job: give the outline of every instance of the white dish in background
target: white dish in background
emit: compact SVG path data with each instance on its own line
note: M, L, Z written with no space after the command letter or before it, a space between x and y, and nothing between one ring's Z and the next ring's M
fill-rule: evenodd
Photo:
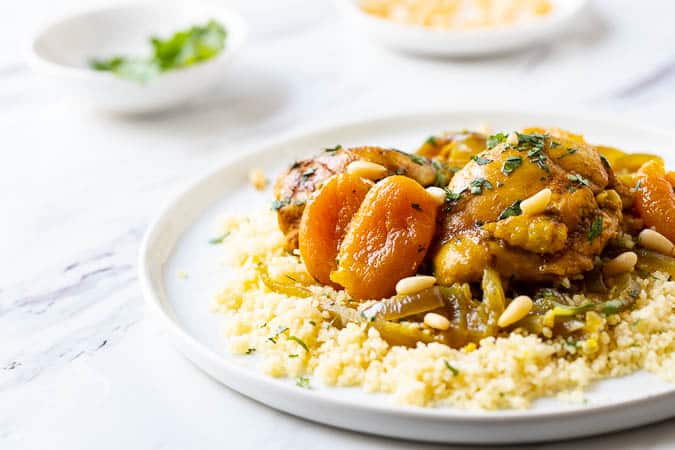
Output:
M83 103L96 108L123 113L147 113L167 108L189 100L212 87L221 80L233 56L243 43L246 33L245 23L238 13L211 3L167 1L159 3L141 3L120 5L76 13L55 21L44 27L35 35L29 50L29 61L34 70L51 78L56 86L63 89ZM168 71L143 84L119 78L108 72L95 71L87 65L92 58L105 58L118 55L143 56L151 52L149 37L154 36L169 37L179 30L195 25L205 24L211 18L223 24L227 34L224 49L213 58L184 69Z
M618 146L627 150L660 152L672 167L675 162L670 151L675 145L673 136L624 124L565 115L482 111L462 112L407 115L352 123L296 136L232 159L210 174L199 179L164 207L147 232L140 253L139 274L143 290L152 314L164 324L177 348L200 368L225 385L271 407L311 420L347 429L392 437L442 442L482 444L504 444L574 438L613 431L657 421L675 415L675 386L663 382L656 376L642 371L626 377L601 381L588 390L586 404L568 404L553 398L538 400L531 410L517 411L478 412L449 408L428 409L394 405L386 395L367 394L357 388L325 387L312 378L312 390L300 389L290 379L276 379L263 375L255 366L259 356L236 356L227 353L222 317L209 311L210 303L227 273L220 262L222 247L207 244L216 234L219 219L226 213L247 214L270 205L273 193L255 191L247 181L250 169L261 168L271 179L296 160L336 145L351 146L369 144L412 150L431 134L450 129L475 128L486 122L496 129L510 130L533 125L558 126L586 134L589 141ZM183 271L188 277L178 277Z
M548 42L572 25L579 17L588 4L588 0L551 0L553 11L546 16L516 25L483 29L452 30L436 29L414 25L407 25L374 16L363 11L359 6L360 0L335 0L335 4L354 28L376 41L388 47L406 52L434 56L460 57L479 56L517 49L534 44Z

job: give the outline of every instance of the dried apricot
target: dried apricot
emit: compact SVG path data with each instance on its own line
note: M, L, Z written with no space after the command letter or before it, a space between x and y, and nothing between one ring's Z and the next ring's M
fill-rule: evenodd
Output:
M309 273L317 280L324 284L332 284L329 276L331 272L337 268L336 259L338 248L345 234L349 224L372 184L357 176L345 173L331 177L317 193L308 202L303 212L299 228L299 248L301 256Z
M425 256L435 231L438 204L430 194L415 180L402 176L391 176L377 183L367 194L358 211L354 216L338 252L338 269L329 275L332 281L344 287L351 296L357 299L377 299L395 294L395 285L402 278L415 274Z
M639 182L639 186L636 192L635 199L635 206L647 227L652 227L675 243L675 198L675 194L673 191L673 187L667 178L663 166L656 161L651 160L645 163L639 170L637 175Z

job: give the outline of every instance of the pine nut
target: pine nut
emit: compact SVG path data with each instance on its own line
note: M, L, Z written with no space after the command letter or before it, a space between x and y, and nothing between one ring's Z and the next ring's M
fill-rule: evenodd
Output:
M506 143L511 146L516 146L519 144L519 140L518 136L516 132L511 132L508 136L506 140Z
M606 276L610 276L633 271L635 266L637 262L637 257L636 253L632 252L624 252L606 263L603 267L603 274Z
M515 298L509 303L498 319L498 326L502 328L506 327L524 318L530 311L532 309L533 303L530 297L523 295Z
M552 192L549 188L545 188L528 198L522 201L520 205L520 208L524 216L525 215L535 215L544 212L550 201L552 196Z
M675 256L675 247L671 241L663 235L651 229L643 229L638 236L638 243L645 248L649 249L668 256Z
M431 328L442 330L448 330L451 324L449 320L445 317L436 313L430 312L424 315L424 323Z
M446 199L446 191L441 188L433 186L426 188L427 193L429 193L439 205L441 205L445 203Z
M249 172L249 180L250 182L256 190L264 190L266 187L268 182L266 177L263 171L259 169L254 169Z
M397 282L396 287L396 293L406 295L414 294L428 288L432 287L436 282L436 278L432 276L427 276L422 275L418 276L407 277L402 279Z
M357 160L350 163L346 168L346 172L360 177L372 180L378 180L387 176L388 172L387 168L379 164L366 161Z

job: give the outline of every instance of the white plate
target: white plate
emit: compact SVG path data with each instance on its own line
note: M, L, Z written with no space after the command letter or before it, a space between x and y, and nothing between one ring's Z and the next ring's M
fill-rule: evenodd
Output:
M395 49L413 53L438 56L475 56L496 53L516 49L532 44L547 42L569 27L578 19L588 3L588 0L551 0L554 8L549 15L517 25L486 29L450 30L435 29L414 25L407 25L380 18L364 12L359 7L360 0L335 0L336 4L348 21L357 29L381 44Z
M312 379L313 390L299 389L292 380L267 378L255 369L256 357L231 355L226 352L221 317L209 312L210 302L222 282L223 269L219 262L222 248L206 243L215 233L218 218L224 213L247 213L270 204L271 192L255 192L246 179L250 169L261 168L272 178L295 160L339 144L346 146L367 144L389 146L411 150L431 134L450 129L473 128L487 122L496 129L510 130L533 125L558 126L584 133L590 141L619 146L628 150L660 152L673 163L671 150L675 145L675 138L665 134L601 120L559 115L484 111L431 113L385 118L338 126L297 136L259 149L227 163L214 172L198 180L163 209L147 233L140 253L140 277L144 293L154 315L164 323L179 350L199 367L225 385L274 408L315 421L343 428L387 436L431 441L473 443L510 443L572 438L616 430L656 421L675 415L675 387L644 371L627 377L599 382L588 392L586 405L566 404L554 399L538 400L532 409L524 411L472 412L452 408L432 409L396 406L384 395L365 394L357 388L326 388ZM178 278L178 271L187 272L187 278Z
M31 44L28 54L28 60L34 70L49 77L54 83L55 88L62 89L85 105L100 109L121 113L145 113L157 111L183 103L202 93L221 81L234 55L244 42L246 29L243 19L233 11L214 4L183 0L166 0L161 2L145 2L111 6L74 13L53 21L38 31ZM92 58L106 58L119 55L145 56L151 53L150 36L167 38L177 31L196 25L202 25L212 19L219 21L226 30L225 48L214 58L184 69L166 72L143 84L119 78L107 72L94 71L87 65Z

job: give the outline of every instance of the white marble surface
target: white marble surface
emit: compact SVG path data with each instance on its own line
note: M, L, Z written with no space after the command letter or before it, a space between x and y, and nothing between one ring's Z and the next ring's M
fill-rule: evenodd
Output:
M420 109L450 108L474 104L608 112L674 130L675 28L671 25L675 7L671 1L596 0L593 12L556 43L491 59L454 61L422 59L387 52L351 34L328 3L320 0L234 1L251 25L250 40L220 88L194 105L153 117L123 118L83 110L50 84L30 73L21 55L34 26L56 14L96 2L80 0L0 2L0 43L0 124L3 160L0 166L0 262L0 449L113 449L320 448L325 449L438 448L351 433L317 425L269 409L214 383L171 349L162 330L146 317L135 273L137 247L146 225L163 201L194 176L211 168L227 155L296 128L327 123L337 118ZM531 448L675 449L675 420L639 429L585 440Z

